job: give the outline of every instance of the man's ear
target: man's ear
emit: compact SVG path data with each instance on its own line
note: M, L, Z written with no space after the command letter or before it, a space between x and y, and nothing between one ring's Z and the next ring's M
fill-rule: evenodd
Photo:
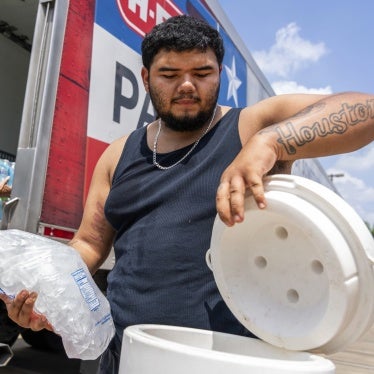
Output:
M147 93L149 92L149 73L148 69L147 69L143 66L141 71L141 75L143 82L144 87Z

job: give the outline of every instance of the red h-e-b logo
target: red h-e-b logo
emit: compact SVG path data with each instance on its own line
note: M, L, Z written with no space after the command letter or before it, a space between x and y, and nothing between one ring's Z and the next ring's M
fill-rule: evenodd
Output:
M126 23L130 27L142 37L152 29L155 25L160 23L172 16L178 15L184 13L170 0L117 0L118 7L123 18Z

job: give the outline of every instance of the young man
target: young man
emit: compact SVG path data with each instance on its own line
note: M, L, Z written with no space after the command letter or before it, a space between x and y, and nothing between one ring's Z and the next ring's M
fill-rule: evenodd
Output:
M145 38L142 45L143 65L142 76L145 88L150 95L159 119L110 145L99 160L94 173L81 225L71 243L80 253L93 274L103 262L114 244L117 262L108 279L108 294L117 333L102 360L101 373L117 373L122 335L125 326L141 323L150 323L186 326L245 335L251 335L234 318L223 301L217 289L211 272L205 264L205 254L210 245L212 227L217 211L227 226L243 221L244 193L248 190L252 192L260 208L267 208L261 179L280 161L288 163L300 158L315 157L351 151L368 144L374 137L374 96L356 93L329 96L311 95L286 95L272 97L247 108L238 109L217 105L224 49L219 33L203 22L188 16L179 16L170 19L154 28ZM37 296L34 292L23 291L7 305L9 316L21 326L38 330L50 327L44 317L33 314L33 306Z

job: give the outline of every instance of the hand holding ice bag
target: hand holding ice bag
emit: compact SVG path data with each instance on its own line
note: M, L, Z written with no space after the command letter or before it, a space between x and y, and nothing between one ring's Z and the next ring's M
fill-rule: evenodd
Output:
M7 302L9 315L15 309L19 310L17 324L25 318L24 311L29 323L43 327L52 327L54 332L61 335L65 350L69 358L96 359L106 348L114 334L114 326L110 311L109 303L94 282L85 264L77 251L66 245L50 239L17 230L0 231L0 291L1 299ZM27 310L36 298L33 310ZM21 311L18 306L23 303ZM17 303L11 301L16 299Z

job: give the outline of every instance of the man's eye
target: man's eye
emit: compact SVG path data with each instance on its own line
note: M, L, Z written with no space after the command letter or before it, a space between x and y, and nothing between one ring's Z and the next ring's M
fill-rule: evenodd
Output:
M208 76L210 74L208 73L197 73L196 76L200 78L203 78Z
M170 74L166 75L166 74L162 76L167 79L172 79L176 77L176 75L175 74L169 75Z

